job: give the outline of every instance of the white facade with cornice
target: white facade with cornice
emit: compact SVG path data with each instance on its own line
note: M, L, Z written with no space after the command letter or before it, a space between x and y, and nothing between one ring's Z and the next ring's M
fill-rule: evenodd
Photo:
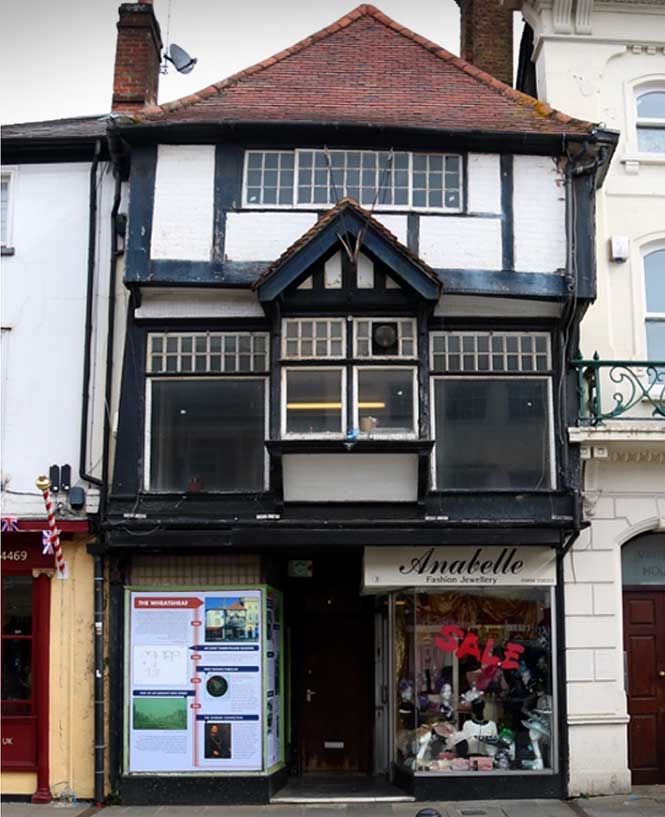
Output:
M506 5L520 10L534 32L533 54L539 99L572 115L620 131L621 137L606 183L597 198L597 251L598 297L582 323L581 352L587 360L597 351L601 360L643 361L654 358L647 348L647 297L644 257L665 247L665 151L639 150L636 99L643 92L665 89L665 4L664 0L611 2L588 0L507 0ZM566 561L566 629L571 795L629 791L631 783L627 739L628 712L624 682L621 547L639 534L665 530L665 418L649 419L655 406L665 407L663 385L653 401L637 399L630 418L570 429L570 440L580 444L584 461L585 514L590 526L575 543ZM602 382L604 401L620 391L627 402L633 387L649 389L649 372L643 367L633 382L625 378L612 381L607 368ZM616 254L626 257L612 261L611 245L614 237Z

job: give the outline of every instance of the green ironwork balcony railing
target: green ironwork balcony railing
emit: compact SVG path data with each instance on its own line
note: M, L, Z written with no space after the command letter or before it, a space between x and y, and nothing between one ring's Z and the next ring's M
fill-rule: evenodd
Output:
M610 420L637 421L665 421L665 361L603 360L595 353L592 360L574 359L571 364L577 371L578 409L578 420L582 425L595 425Z

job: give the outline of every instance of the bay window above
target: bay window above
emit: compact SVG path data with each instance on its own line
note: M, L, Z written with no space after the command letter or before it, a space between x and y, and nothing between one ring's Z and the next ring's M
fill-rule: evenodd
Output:
M462 157L455 154L421 153L361 150L296 149L288 151L246 151L242 206L263 208L286 207L314 208L332 205L347 196L365 206L375 205L381 209L418 209L440 211L459 211L462 207Z

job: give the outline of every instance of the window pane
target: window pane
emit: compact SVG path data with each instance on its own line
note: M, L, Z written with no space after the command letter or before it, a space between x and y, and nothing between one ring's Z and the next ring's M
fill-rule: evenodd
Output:
M648 254L644 257L645 279L647 313L665 313L665 248Z
M27 576L13 577L4 576L2 582L3 595L2 602L2 635L19 635L23 636L32 634L32 577Z
M436 455L437 485L438 489L546 489L551 487L550 466L550 427L547 382L543 380L514 380L470 378L435 380Z
M641 95L637 100L637 111L638 117L657 118L665 119L665 91L653 91Z
M3 700L29 700L33 696L31 687L32 679L31 663L32 639L28 638L15 639L2 638L2 681L0 694Z
M383 369L369 370L359 369L358 374L358 413L360 430L364 432L414 432L413 379L413 371L409 369Z
M650 128L641 126L637 128L638 142L638 147L640 151L649 152L656 152L658 153L665 152L665 127L661 128Z
M665 320L661 321L647 321L646 325L647 343L647 355L650 360L665 360Z
M342 432L342 410L341 393L342 373L338 370L318 370L304 369L299 371L291 370L287 372L287 386L286 390L287 410L286 431L292 433Z
M261 379L227 380L170 381L166 382L152 381L151 463L150 488L159 491L258 491L264 488L265 386Z

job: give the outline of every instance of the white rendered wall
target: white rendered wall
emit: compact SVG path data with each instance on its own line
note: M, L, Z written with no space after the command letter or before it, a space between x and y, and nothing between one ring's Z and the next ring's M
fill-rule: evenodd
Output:
M227 214L226 231L225 255L228 260L237 261L273 261L317 222L317 213L286 211L262 212L247 211L239 213L231 213Z
M616 2L613 9L595 2L587 31L577 31L573 4L569 4L569 32L556 31L550 4L523 3L523 10L535 33L535 60L540 98L567 114L620 131L619 142L603 188L598 192L596 234L598 296L581 323L582 355L590 358L596 350L603 359L645 359L643 252L665 242L665 154L639 154L635 128L635 89L646 83L660 82L665 88L665 3L637 6ZM585 507L591 528L583 533L566 565L566 588L570 746L570 794L627 791L631 785L627 758L626 711L622 658L623 642L620 547L633 535L665 527L665 423L656 422L648 435L639 430L623 432L624 442L596 441L607 459L590 459L585 466ZM612 235L628 237L630 258L624 264L609 261L608 242Z
M555 161L552 157L536 156L514 156L514 191L513 198L514 220L514 258L516 271L551 272L566 269L565 192L562 178Z
M151 258L199 261L210 261L213 235L214 207L215 150L214 145L159 145L156 168L151 253Z
M72 469L72 484L84 484L89 500L96 501L96 492L79 480L80 425L88 240L89 164L83 163L26 164L18 167L13 192L13 256L3 257L1 286L3 342L8 341L3 357L2 480L3 515L44 517L43 502L34 485L35 478L52 464L69 464ZM100 477L101 429L103 401L109 247L109 218L114 183L111 174L100 169L98 250L93 310L93 348L90 416L89 471Z
M490 270L500 270L502 266L501 222L499 218L493 219L446 216L422 216L420 220L419 233L419 255L426 263L435 268Z
M468 154L467 169L468 191L468 210L472 213L480 213L501 214L501 189L500 158L498 154L472 154Z

